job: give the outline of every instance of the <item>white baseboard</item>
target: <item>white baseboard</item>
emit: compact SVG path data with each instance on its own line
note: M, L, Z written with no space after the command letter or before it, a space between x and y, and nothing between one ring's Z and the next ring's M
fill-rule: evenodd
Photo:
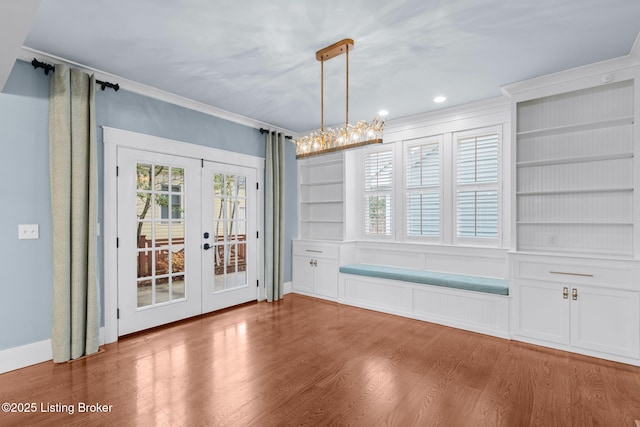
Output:
M53 359L51 340L47 339L42 341L8 349L0 350L0 374L4 373L51 360ZM99 345L104 345L104 326L99 329Z
M292 293L293 291L292 283L291 281L289 282L285 282L284 285L284 294Z
M8 349L0 351L0 374L32 365L47 361L52 359L52 351L51 340L47 339L42 341Z

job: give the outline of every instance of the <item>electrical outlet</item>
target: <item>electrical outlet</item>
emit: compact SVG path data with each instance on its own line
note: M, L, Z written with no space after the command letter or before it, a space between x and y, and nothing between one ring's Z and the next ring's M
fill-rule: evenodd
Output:
M23 239L39 239L39 224L18 224L18 239L22 240Z

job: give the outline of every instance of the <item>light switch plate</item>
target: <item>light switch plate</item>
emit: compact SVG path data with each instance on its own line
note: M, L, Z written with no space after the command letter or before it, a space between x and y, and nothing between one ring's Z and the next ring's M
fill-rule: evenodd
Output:
M39 224L18 224L18 239L22 240L23 239L39 239Z

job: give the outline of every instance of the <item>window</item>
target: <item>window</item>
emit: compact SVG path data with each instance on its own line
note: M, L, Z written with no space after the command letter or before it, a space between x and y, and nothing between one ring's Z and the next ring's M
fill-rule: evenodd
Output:
M392 205L393 177L393 150L384 150L386 151L369 152L364 155L364 224L366 236L391 236L392 232Z
M498 239L499 209L499 146L500 138L499 133L494 130L492 133L477 132L473 134L466 133L457 135L456 142L457 157L456 176L456 200L457 238L487 238Z
M440 140L431 140L431 141L412 144L407 147L405 154L405 162L406 180L405 184L406 198L406 237L440 237L440 213L441 209L440 192Z

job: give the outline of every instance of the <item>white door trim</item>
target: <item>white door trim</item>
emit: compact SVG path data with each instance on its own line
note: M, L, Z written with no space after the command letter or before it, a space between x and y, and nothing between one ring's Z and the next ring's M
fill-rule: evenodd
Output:
M104 157L104 193L103 197L104 215L103 239L104 255L104 332L105 344L118 341L117 296L118 265L117 260L117 151L120 147L173 155L178 154L184 157L190 157L214 162L255 168L260 191L257 192L257 202L259 211L258 218L264 218L264 186L263 182L265 163L264 158L212 148L195 144L137 133L109 127L103 127ZM263 245L258 243L257 247L259 264L258 269L258 276L262 285L259 290L258 300L265 299L264 286L264 262ZM264 221L260 220L257 224L259 235L263 236Z

